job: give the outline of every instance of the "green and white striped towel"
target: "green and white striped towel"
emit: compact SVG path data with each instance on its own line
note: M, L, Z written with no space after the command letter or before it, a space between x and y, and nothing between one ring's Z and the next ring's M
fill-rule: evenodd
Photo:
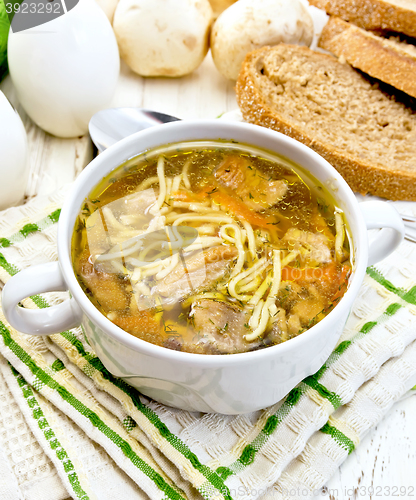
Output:
M163 499L294 499L293 491L302 491L301 498L312 497L315 491L324 485L369 429L376 425L392 405L416 383L416 277L413 270L416 259L416 245L404 242L394 254L373 268L369 268L351 315L339 344L322 368L293 389L285 399L265 410L238 416L191 413L166 407L144 397L136 390L109 374L77 329L46 337L34 337L22 334L11 328L0 312L0 490L2 499L62 500L69 495L76 499L118 500L142 498ZM27 266L56 259L56 228L63 199L68 187L48 198L36 198L23 207L13 208L0 214L0 279L4 282ZM60 301L65 293L53 293L24 299L23 306L30 308L43 308ZM411 213L413 204L399 204L399 210Z

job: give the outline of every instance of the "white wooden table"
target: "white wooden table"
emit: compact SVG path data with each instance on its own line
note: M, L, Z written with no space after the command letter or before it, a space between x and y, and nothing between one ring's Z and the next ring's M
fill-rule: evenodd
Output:
M315 498L331 498L331 500L376 499L396 498L394 487L398 487L399 496L401 485L406 487L407 495L398 498L410 498L410 487L415 487L413 495L416 499L416 396L412 396L396 404L391 410L382 423L373 430L350 456L320 494ZM197 71L180 79L164 79L160 78L144 79L134 74L123 64L119 84L112 103L112 107L127 106L144 107L174 115L181 118L214 118L223 113L237 108L233 83L226 80L217 72L209 54ZM63 184L71 182L91 159L93 154L93 148L88 136L74 139L59 139L46 134L33 124L25 114L18 102L9 76L0 86L19 112L25 124L29 138L31 173L26 192L28 197L45 194L53 191ZM370 486L380 495L370 495Z

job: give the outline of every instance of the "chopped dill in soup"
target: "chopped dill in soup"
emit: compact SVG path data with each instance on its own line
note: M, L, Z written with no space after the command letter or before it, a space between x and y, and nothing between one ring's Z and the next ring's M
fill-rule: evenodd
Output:
M351 271L349 236L342 211L334 205L332 198L320 184L283 158L248 146L240 146L234 143L199 141L166 147L133 158L114 171L96 186L84 203L76 221L72 244L72 258L79 283L94 305L113 323L132 335L154 344L181 351L204 354L228 354L255 350L284 342L302 333L327 315L345 293Z

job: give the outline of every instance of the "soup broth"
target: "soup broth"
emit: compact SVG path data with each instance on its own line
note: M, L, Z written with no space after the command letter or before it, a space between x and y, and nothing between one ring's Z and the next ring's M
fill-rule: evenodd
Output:
M351 267L349 237L343 214L322 185L285 159L251 147L232 143L199 141L166 147L139 155L118 168L100 182L85 201L76 221L72 243L73 264L79 283L94 305L112 322L130 334L157 345L173 349L202 354L230 354L254 350L284 342L302 333L325 317L339 301L347 288Z

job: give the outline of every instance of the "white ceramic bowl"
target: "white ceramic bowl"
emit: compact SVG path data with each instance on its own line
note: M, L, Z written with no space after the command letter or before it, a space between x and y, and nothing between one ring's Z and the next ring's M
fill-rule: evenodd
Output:
M108 370L137 388L144 394L162 403L188 410L233 414L249 412L266 407L278 401L305 377L317 371L326 360L338 341L355 298L362 283L368 262L373 263L389 254L402 241L404 229L400 216L391 205L378 201L359 204L351 190L342 178L324 159L307 147L286 136L258 126L214 120L176 122L148 129L126 138L101 154L81 173L63 207L58 227L58 246L59 262L46 264L26 269L15 276L5 285L3 293L3 310L10 324L20 331L32 334L46 334L55 333L82 324L87 339ZM256 351L229 355L204 355L176 351L151 344L130 335L112 323L94 307L79 285L73 270L71 260L71 238L76 218L84 199L105 175L128 159L144 151L168 143L204 139L208 140L225 139L253 145L283 155L308 171L332 192L339 206L344 210L352 235L355 260L348 290L339 303L323 320L299 336L284 343ZM23 309L16 304L25 297L42 292L69 289L73 297L57 306L37 311ZM383 228L373 243L369 253L367 229Z

